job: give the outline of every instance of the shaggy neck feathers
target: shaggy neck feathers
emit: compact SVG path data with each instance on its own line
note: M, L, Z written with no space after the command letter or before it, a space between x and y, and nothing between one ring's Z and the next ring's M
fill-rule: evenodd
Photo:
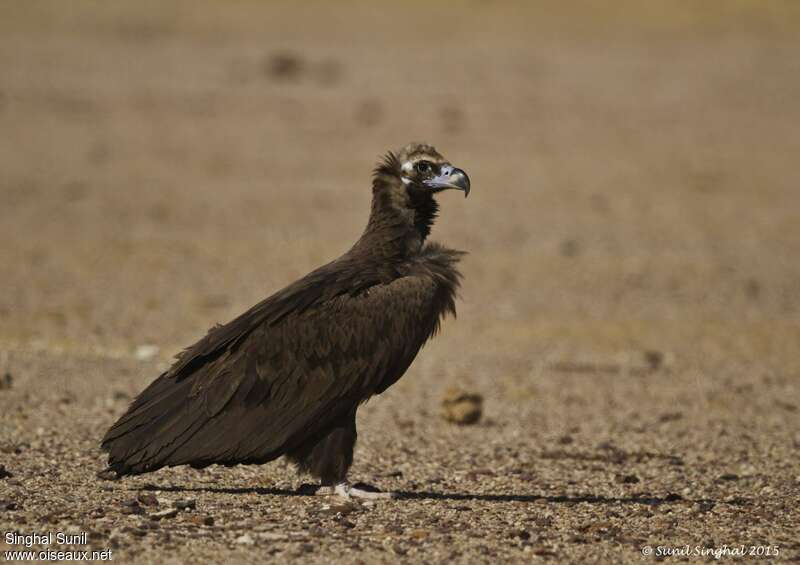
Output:
M402 180L402 173L397 159L391 152L374 171L372 191L373 195L370 217L366 228L356 247L364 249L370 249L384 259L404 259L419 252L430 232L438 212L438 205L430 193L422 191L408 190Z

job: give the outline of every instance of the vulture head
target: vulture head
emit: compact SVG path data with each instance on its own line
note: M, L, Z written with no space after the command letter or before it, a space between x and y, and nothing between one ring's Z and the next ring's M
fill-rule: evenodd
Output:
M463 191L466 197L470 190L470 179L463 170L453 167L434 147L425 144L413 143L408 145L399 151L396 158L399 165L399 175L402 183L413 193L434 194L449 189L455 189Z
M373 186L373 203L368 232L381 231L394 231L405 230L407 237L403 238L413 247L421 245L429 234L438 211L438 205L434 198L436 194L451 189L463 191L466 198L470 190L470 181L466 172L454 166L431 145L420 143L411 143L396 152L389 152L374 171Z

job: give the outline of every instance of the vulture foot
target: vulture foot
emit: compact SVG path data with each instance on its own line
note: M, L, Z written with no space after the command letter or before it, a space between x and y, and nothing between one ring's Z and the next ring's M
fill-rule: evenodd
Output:
M315 493L317 495L336 495L346 499L354 498L368 500L391 499L396 497L395 493L391 492L384 492L376 490L369 486L358 483L359 486L368 487L366 488L359 488L345 481L334 485L320 486Z

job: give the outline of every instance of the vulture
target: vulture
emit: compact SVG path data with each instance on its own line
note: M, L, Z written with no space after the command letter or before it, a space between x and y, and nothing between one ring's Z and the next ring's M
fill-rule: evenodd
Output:
M426 240L439 210L435 195L450 188L469 193L471 180L463 170L454 167L430 145L413 143L395 152L389 152L373 171L371 212L364 232L348 252L275 293L226 324L213 326L205 336L177 356L174 364L140 393L102 439L101 448L108 453L107 478L148 473L167 466L189 465L197 469L211 465L262 464L284 456L321 482L315 493L364 498L390 498L393 494L353 486L346 480L356 441L356 411L361 403L385 391L404 374L423 345L438 332L441 320L448 314L455 316L455 301L461 277L456 265L463 253Z

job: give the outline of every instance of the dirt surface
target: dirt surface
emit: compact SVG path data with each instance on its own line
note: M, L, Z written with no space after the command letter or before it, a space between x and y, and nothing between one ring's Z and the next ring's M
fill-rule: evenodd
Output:
M659 2L563 5L478 1L434 6L413 1L391 4L317 3L279 7L269 3L29 2L0 5L0 525L0 550L11 549L6 533L87 533L88 549L110 549L119 562L397 562L644 562L643 548L714 551L780 552L763 560L800 560L800 196L800 59L797 55L800 12L797 2ZM397 501L355 505L295 492L305 479L281 461L260 467L172 469L118 482L100 481L99 438L132 399L180 349L272 292L347 249L367 221L370 170L380 154L412 140L430 141L473 178L470 199L446 193L433 238L468 252L460 310L397 385L359 410L360 438L351 477L400 493ZM483 397L482 420L461 427L442 418L441 400L454 385ZM33 549L66 550L75 547L54 543Z

